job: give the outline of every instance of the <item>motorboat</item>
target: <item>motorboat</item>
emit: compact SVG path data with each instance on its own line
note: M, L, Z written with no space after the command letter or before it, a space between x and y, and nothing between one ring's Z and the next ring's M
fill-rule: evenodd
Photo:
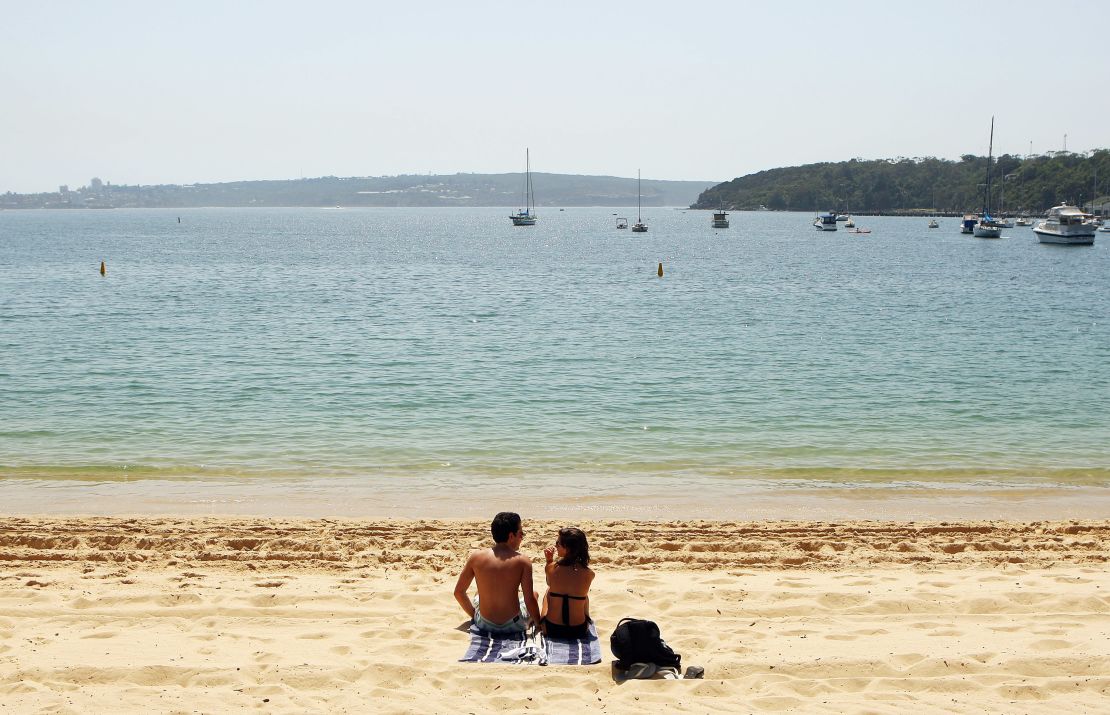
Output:
M838 230L837 223L837 215L834 213L825 213L823 214L819 214L814 220L813 225L817 230L826 231L834 231Z
M628 229L628 218L621 217L616 220L616 229Z
M728 213L723 209L714 212L711 223L713 228L728 228L730 224L728 217Z
M965 214L961 222L960 232L963 234L973 234L977 220L977 216L970 214Z
M928 228L932 229L939 228L939 223L934 219L930 219L928 226Z
M1032 222L1027 219L1027 218L1023 216L1017 218L1015 222L1015 226L1024 227L1032 225Z
M532 226L536 225L535 203L531 177L530 172L530 161L529 150L526 148L526 164L525 181L523 193L523 201L524 207L519 210L514 214L509 215L513 226Z
M850 215L846 213L844 214L839 214L835 217L837 222L842 222L850 220Z
M845 227L848 228L855 228L855 223L851 218L850 215L845 223Z
M858 234L870 234L872 229L862 228L856 228L853 230L847 232L854 235Z
M1093 224L1088 222L1090 216L1077 207L1065 203L1049 209L1045 220L1033 227L1034 232L1041 243L1046 243L1070 245L1092 245L1094 241L1096 228Z

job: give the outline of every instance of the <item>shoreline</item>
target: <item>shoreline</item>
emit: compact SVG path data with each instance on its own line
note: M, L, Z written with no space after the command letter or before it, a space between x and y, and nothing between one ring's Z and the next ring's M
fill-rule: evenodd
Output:
M907 522L955 519L996 519L1026 521L1065 519L1110 519L1110 491L1107 487L1013 482L1008 483L868 484L835 484L801 480L785 483L705 479L696 484L677 479L637 478L594 480L573 477L544 483L544 501L524 504L525 489L520 478L491 477L477 484L469 480L441 478L419 483L406 479L142 479L134 480L22 479L0 478L0 500L5 513L48 516L195 516L315 518L325 517L434 519L453 518L483 518L500 510L526 512L537 518L613 519L820 520L882 519Z
M251 708L274 712L534 712L601 711L626 715L648 711L869 713L936 712L1096 712L1110 694L1110 569L1110 520L1053 522L949 521L945 523L668 521L595 520L585 523L597 578L591 591L591 611L602 639L602 663L589 666L511 666L458 663L467 645L466 620L450 593L467 551L489 543L488 520L187 518L40 518L3 516L0 523L0 700L12 711L213 712ZM618 621L627 616L653 619L684 664L704 666L704 680L615 682L607 639ZM524 552L542 563L542 548L564 523L526 518Z

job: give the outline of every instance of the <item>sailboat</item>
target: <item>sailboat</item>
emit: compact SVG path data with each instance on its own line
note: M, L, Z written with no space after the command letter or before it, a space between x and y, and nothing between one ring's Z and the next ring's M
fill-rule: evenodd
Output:
M987 167L985 201L983 213L973 229L974 236L982 238L1000 238L1002 226L990 216L991 183L991 166L993 150L993 130L994 118L992 115Z
M637 222L632 226L631 231L634 232L648 232L648 227L642 221L640 213L641 213L641 193L640 186L641 184L640 171L638 168L637 187L638 194L637 201Z
M535 212L535 205L534 196L530 172L530 158L529 151L526 147L526 163L525 182L523 196L523 201L524 207L514 214L509 215L514 226L535 226L537 218Z

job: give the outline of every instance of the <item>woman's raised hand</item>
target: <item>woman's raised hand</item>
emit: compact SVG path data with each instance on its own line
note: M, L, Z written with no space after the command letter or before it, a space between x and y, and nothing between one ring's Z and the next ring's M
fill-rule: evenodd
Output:
M548 564L552 563L555 551L555 547L546 547L544 550L545 559Z

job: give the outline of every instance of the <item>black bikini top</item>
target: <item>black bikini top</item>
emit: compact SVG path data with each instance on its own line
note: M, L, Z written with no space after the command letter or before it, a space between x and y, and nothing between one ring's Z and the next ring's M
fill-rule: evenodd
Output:
M584 596L573 596L566 594L551 592L548 593L549 597L554 596L560 597L563 599L561 612L563 624L569 626L569 600L585 600L588 598Z

